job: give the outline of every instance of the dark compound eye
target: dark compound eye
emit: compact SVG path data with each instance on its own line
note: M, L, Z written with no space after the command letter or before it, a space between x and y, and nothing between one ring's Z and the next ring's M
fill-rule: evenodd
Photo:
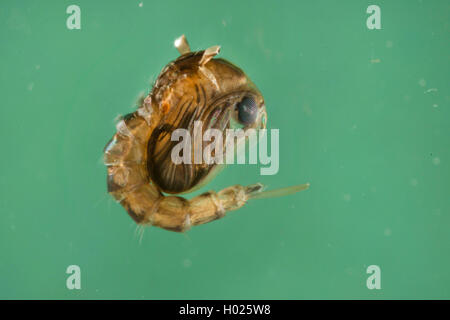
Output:
M238 103L237 107L238 111L238 118L239 122L245 125L248 125L254 123L257 117L258 109L257 105L254 99L250 97L245 97L242 101Z

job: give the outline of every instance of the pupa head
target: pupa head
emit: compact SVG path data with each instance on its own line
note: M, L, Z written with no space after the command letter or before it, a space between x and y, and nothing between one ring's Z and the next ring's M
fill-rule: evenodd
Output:
M195 135L194 124L202 123L202 134L209 129L215 129L223 132L223 144L227 145L227 137L225 133L227 129L241 129L245 132L251 129L262 129L266 127L267 116L263 96L246 74L238 67L223 59L214 57L220 52L220 46L214 46L202 51L191 52L184 35L175 41L175 45L181 56L167 65L158 76L151 94L152 102L156 104L162 115L160 123L153 133L148 145L148 169L153 181L157 183L162 190L168 193L175 193L188 192L210 180L218 170L217 163L195 163L194 158L191 163L176 164L172 160L171 154L173 149L179 142L171 140L173 132L178 129L184 129L190 132L191 137ZM199 150L203 154L204 145L192 143L192 159ZM238 137L237 146L248 137L244 133L243 137Z

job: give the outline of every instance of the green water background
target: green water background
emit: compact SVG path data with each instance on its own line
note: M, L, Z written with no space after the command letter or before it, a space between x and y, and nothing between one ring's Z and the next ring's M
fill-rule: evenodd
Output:
M207 299L230 298L244 299L363 298L450 298L450 191L449 1L147 1L84 1L2 1L0 8L1 167L0 196L0 298L123 299ZM274 176L259 176L259 165L230 166L203 190L218 190L233 184L266 183L271 189L310 181L312 188L295 196L256 201L218 221L194 228L184 235L153 228L147 229L140 244L134 224L122 207L107 196L101 150L114 132L114 117L133 111L139 92L146 92L164 65L177 56L172 40L185 33L194 51L218 44L222 46L220 56L240 65L264 94L269 116L268 127L280 129L280 171ZM67 290L65 268L72 264L81 266L82 290ZM81 6L81 30L66 29L66 7L72 3ZM366 8L371 4L380 5L382 30L368 30ZM368 290L366 269L370 264L381 267L381 290Z

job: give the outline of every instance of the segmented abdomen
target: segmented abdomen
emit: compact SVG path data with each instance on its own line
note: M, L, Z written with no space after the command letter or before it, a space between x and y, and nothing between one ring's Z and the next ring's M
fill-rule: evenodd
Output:
M149 176L147 170L147 144L154 126L156 116L152 114L150 102L146 106L145 102L136 112L124 116L116 125L117 132L104 148L104 162L107 167L107 184L108 192L119 202L125 207L132 218L139 223L145 220L146 213L151 211L161 194L156 186L149 184Z

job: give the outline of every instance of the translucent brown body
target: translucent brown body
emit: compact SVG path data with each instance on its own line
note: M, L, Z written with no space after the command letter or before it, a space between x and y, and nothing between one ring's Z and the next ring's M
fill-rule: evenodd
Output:
M260 114L265 116L265 109L263 97L241 69L222 59L212 59L218 52L218 46L202 51L184 53L177 59L166 66L159 75L152 90L136 111L123 117L117 124L117 132L105 148L104 159L108 172L107 183L108 191L127 211L137 224L157 226L168 230L182 232L194 225L203 224L222 217L229 211L242 207L249 198L261 192L263 185L257 184L246 187L236 185L218 192L210 191L189 200L179 196L165 196L163 192L170 194L184 193L194 189L206 181L215 172L216 164L175 164L171 159L171 150L177 142L171 141L171 133L178 128L192 130L194 121L202 121L204 125L203 130L214 128L224 131L230 124L236 103L246 96L252 96L258 104ZM242 129L261 128L265 126L259 116L256 122Z

